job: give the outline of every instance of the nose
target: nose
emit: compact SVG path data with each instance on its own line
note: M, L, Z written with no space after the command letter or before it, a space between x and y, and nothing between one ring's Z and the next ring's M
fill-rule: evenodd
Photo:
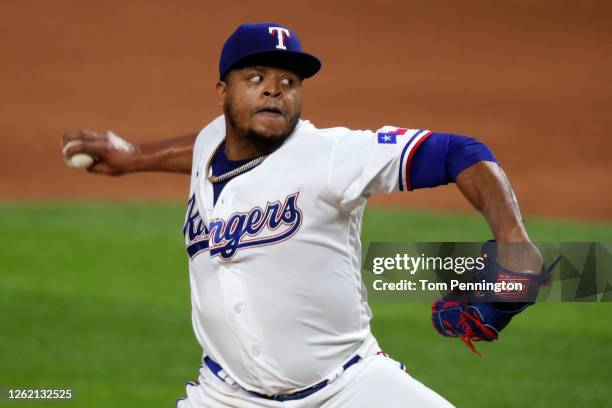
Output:
M265 96L274 97L278 97L282 94L282 90L276 77L269 77L265 79L263 91L263 95Z

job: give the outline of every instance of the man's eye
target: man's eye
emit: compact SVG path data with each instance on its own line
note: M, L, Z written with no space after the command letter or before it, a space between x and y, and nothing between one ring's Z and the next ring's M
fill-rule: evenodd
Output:
M262 76L260 75L254 75L250 77L249 76L249 81L253 83L260 83L262 80Z
M282 85L288 86L292 84L292 80L288 78L284 78L280 81Z

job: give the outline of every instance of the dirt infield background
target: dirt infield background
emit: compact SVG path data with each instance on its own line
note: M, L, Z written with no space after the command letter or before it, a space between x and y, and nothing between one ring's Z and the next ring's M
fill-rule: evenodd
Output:
M387 124L471 135L489 144L508 173L525 213L576 218L612 220L611 158L612 100L612 30L609 22L612 6L610 1L439 1L419 2L397 1L223 1L4 1L0 6L1 80L0 199L93 198L185 198L189 178L182 176L145 174L113 179L68 170L63 164L58 143L62 131L71 128L111 129L133 141L153 140L200 128L220 112L213 93L221 44L239 23L247 21L277 21L297 31L306 49L323 59L323 72L305 84L304 116L320 127L340 125L372 129ZM375 198L376 202L428 208L465 209L470 207L453 187Z

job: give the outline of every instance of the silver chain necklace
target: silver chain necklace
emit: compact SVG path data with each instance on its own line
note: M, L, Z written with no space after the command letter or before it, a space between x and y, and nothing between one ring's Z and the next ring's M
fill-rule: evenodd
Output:
M217 176L213 175L211 167L212 163L218 152L221 147L225 143L226 138L224 138L219 145L218 145L209 159L207 165L207 172L212 173L208 176L208 180L213 184L226 181L230 179L246 172L252 169L262 163L269 155L265 155L257 157L237 168L221 175Z

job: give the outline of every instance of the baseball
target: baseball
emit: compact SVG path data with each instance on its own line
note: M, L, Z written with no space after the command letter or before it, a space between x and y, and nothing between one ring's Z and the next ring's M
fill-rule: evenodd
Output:
M85 170L93 165L95 161L93 157L88 154L84 153L78 153L66 158L66 154L67 150L73 146L83 143L81 140L72 140L66 144L63 148L63 152L66 164L70 167L74 169L81 170Z

